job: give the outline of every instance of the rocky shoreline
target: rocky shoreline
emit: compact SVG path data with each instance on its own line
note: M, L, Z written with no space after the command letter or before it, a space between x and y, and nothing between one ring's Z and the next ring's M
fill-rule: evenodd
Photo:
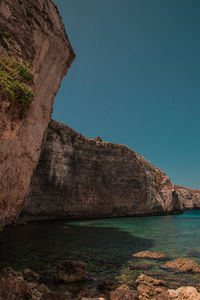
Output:
M200 300L200 283L198 283L200 276L200 265L194 261L188 258L178 258L171 260L165 253L159 252L142 251L138 253L133 254L132 258L134 263L131 266L135 273L131 282L124 274L124 283L120 280L120 276L112 278L106 278L99 280L90 277L87 271L87 267L85 263L79 261L67 260L55 265L49 272L37 274L28 268L21 272L17 272L10 268L3 269L0 274L0 299L7 300L18 300L22 299L43 300L131 300L145 300L149 299L160 300ZM164 281L160 272L154 273L144 270L151 268L151 261L160 261L160 270L165 270L168 274ZM184 284L184 280L179 280L180 274L198 274L197 282L192 285ZM69 290L70 285L79 286L75 293ZM148 264L143 263L148 260Z

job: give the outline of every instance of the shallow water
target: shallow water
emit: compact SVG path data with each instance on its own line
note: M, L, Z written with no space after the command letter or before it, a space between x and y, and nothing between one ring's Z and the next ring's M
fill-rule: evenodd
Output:
M132 254L143 250L162 251L168 254L171 259L178 257L188 257L193 259L200 263L200 211L191 211L180 215L153 217L142 217L118 218L76 222L56 221L52 221L33 223L26 226L8 227L5 231L0 234L0 266L5 267L10 266L17 270L21 270L28 267L38 272L42 272L52 269L53 265L67 259L72 259L85 261L88 266L89 278L94 277L98 280L101 278L118 276L119 282L124 283L134 284L134 280L138 275L144 271L148 274L159 273L159 277L163 278L169 282L169 286L178 286L182 281L182 284L191 284L200 281L199 275L174 275L165 271L161 271L159 267L163 262L155 262L151 261L151 268L148 270L131 270L131 263L149 263L147 260L143 261L135 261L131 256Z
M151 246L148 250L157 251L163 251L167 253L170 257L186 257L191 256L191 251L196 250L200 252L200 210L194 211L189 211L179 215L164 216L142 217L119 218L113 219L109 219L90 221L85 221L84 224L88 223L90 227L94 227L102 228L107 227L120 230L122 232L126 232L133 236L145 239L151 241ZM73 225L78 225L83 224L83 222L77 222ZM200 262L200 254L199 257L197 255L196 260ZM136 252L133 248L132 251Z

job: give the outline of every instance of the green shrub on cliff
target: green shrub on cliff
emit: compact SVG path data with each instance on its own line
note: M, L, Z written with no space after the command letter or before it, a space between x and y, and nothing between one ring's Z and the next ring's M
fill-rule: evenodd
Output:
M24 63L20 63L17 61L0 55L0 96L10 101L10 108L14 108L21 119L29 107L34 97L34 94L31 87L33 83L34 76L32 71L30 67L29 67Z
M94 140L98 142L102 142L103 141L101 137L99 136L97 136Z

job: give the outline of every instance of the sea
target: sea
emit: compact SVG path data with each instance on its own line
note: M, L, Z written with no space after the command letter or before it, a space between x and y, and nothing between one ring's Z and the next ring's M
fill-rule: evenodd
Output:
M133 258L133 254L144 250L155 251L160 251L167 254L168 260L172 260L178 257L184 257L191 258L200 264L200 210L194 211L188 211L179 215L155 216L119 218L112 218L92 220L82 220L70 221L64 220L33 222L26 225L14 226L10 226L0 233L0 268L11 267L17 271L21 271L25 268L29 268L41 274L51 273L55 265L69 259L82 261L87 264L88 278L88 282L68 286L60 285L53 287L59 289L77 290L81 287L92 287L99 281L106 278L111 278L122 284L124 283L134 287L136 277L143 273L166 281L169 287L175 288L181 285L194 285L200 281L200 274L175 274L161 269L160 267L166 261L137 259ZM135 268L136 264L141 265L141 267Z

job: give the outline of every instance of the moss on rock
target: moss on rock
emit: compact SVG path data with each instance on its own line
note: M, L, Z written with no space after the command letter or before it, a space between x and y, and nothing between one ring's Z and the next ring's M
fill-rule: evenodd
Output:
M5 99L10 101L9 109L13 107L17 109L17 114L21 119L24 115L24 114L28 109L34 97L34 93L32 88L34 77L33 73L30 66L28 66L25 62L21 63L13 59L4 56L0 56L0 96Z

